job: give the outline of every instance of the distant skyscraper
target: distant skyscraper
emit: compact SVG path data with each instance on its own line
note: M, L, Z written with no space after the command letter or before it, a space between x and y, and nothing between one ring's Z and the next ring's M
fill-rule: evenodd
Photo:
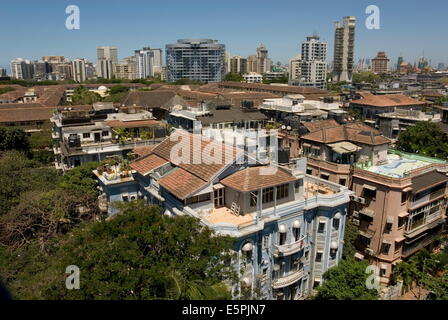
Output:
M400 67L404 61L404 58L401 56L399 56L397 62L397 70L400 70Z
M261 43L257 49L257 55L256 53L257 61L257 66L258 70L256 72L260 73L258 74L263 74L271 71L272 62L271 61L268 56L268 51L266 47L262 44Z
M78 82L83 82L87 79L86 70L86 60L84 59L79 58L72 61L72 67L73 79Z
M389 69L389 60L386 55L385 52L378 52L377 56L376 57L372 59L372 72L379 74L383 73L387 73Z
M301 64L302 60L301 55L297 55L297 56L290 60L289 63L289 81L292 82L298 81L300 80L301 70Z
M17 79L24 79L28 80L33 79L34 69L33 70L33 65L29 60L21 59L23 58L18 58L16 59L11 61L11 72L12 78Z
M235 57L231 57L229 61L229 69L228 71L232 73L236 73L243 74L247 73L247 59L240 56L233 56Z
M112 79L114 75L114 67L118 62L118 51L117 47L113 46L98 46L97 49L97 56L96 73L99 78Z
M299 86L314 87L322 89L326 89L326 80L327 64L326 60L327 52L327 42L322 42L318 36L311 36L306 39L302 44L302 50L301 73L299 79Z
M113 46L98 46L97 49L97 60L103 59L107 59L111 60L113 64L117 64L118 62L118 51L117 47Z
M335 43L334 50L333 73L333 81L338 82L343 81L352 82L352 77L354 61L354 52L355 30L356 18L352 16L348 16L343 18L342 26L340 22L335 22Z
M206 82L221 82L225 73L225 44L219 44L217 40L207 39L181 39L175 44L170 44L166 45L166 60L168 81L173 82L178 80L184 78Z
M6 69L2 68L0 68L0 77L6 77L7 76Z
M162 53L161 49L153 49L146 47L141 50L135 50L135 62L137 77L141 79L145 79L149 77L153 77L157 75L162 73Z

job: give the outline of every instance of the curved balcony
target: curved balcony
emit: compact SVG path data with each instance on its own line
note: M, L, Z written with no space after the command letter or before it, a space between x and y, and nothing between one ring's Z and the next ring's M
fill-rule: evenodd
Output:
M298 252L304 248L305 246L305 236L302 236L300 239L295 242L290 244L280 245L276 245L273 254L276 257L284 256L288 256Z
M298 270L291 272L287 275L279 278L272 281L272 286L274 289L278 289L283 288L295 283L296 282L305 276L306 274L303 269L299 270Z

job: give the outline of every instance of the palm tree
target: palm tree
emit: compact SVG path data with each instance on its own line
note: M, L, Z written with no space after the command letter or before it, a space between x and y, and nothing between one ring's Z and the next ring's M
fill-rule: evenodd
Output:
M190 280L183 276L177 272L172 272L166 277L165 286L166 299L179 300L226 300L231 298L228 287L223 283L209 284L202 280Z

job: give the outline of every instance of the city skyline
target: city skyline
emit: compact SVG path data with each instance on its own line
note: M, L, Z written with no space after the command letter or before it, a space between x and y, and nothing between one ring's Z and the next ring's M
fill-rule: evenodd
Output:
M395 1L391 3L379 0L375 3L381 10L381 30L368 30L364 24L368 15L364 12L371 1L347 1L336 5L328 1L329 10L322 10L321 4L311 4L298 1L284 1L275 5L266 3L259 7L254 6L252 1L238 3L239 10L233 10L237 2L229 1L227 6L217 9L214 3L199 1L193 6L177 1L175 6L153 2L137 4L142 10L135 10L135 5L122 6L123 1L95 1L95 3L84 1L69 2L61 1L51 6L44 12L39 12L39 22L35 26L37 7L42 4L27 2L27 11L23 12L23 7L11 1L4 1L10 12L0 21L0 28L10 30L4 37L4 43L14 43L14 46L4 46L0 53L0 67L6 68L10 73L10 61L19 57L32 60L37 60L46 55L63 55L72 59L80 57L96 63L96 46L118 46L119 60L132 55L135 49L147 46L164 50L165 45L183 38L213 38L226 45L226 51L231 55L247 56L255 53L257 46L262 42L269 51L269 55L274 63L278 61L285 64L300 52L300 44L305 37L315 33L324 41L328 43L328 62L332 61L334 41L334 22L345 16L354 15L357 19L355 47L355 63L362 58L373 59L378 51L385 51L393 64L397 61L398 56L403 56L405 61L412 63L424 54L436 66L439 62L448 63L448 56L442 48L448 45L435 41L442 37L447 24L443 19L443 8L448 7L445 3L435 3L422 14L417 2L410 2ZM65 25L65 8L71 4L79 5L81 13L81 30L66 30ZM45 33L46 37L30 37L30 30ZM19 14L23 21L11 28L11 24L17 21ZM272 12L277 19L270 19L265 12ZM12 39L27 38L27 41L17 42ZM252 19L248 28L247 19ZM260 17L253 21L252 17Z

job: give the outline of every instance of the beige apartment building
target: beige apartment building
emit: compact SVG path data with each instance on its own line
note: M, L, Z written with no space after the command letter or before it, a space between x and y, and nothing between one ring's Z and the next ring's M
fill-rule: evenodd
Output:
M357 163L353 170L352 189L355 193L351 207L352 221L359 227L359 234L356 245L358 251L356 257L360 259L366 259L372 264L378 266L382 284L387 285L395 265L411 256L418 251L426 247L430 248L445 229L447 203L446 199L448 178L446 174L448 167L448 163L440 160L389 150L386 161L380 165Z
M446 222L448 169L448 162L437 159L405 153L390 149L390 140L381 135L378 131L358 123L338 125L330 120L304 124L309 133L301 137L301 152L308 157L306 173L314 176L349 187L354 193L350 208L350 217L360 230L356 242L357 252L355 258L367 260L378 267L382 285L388 284L395 265L411 256L422 248L434 246L439 235L444 231Z

